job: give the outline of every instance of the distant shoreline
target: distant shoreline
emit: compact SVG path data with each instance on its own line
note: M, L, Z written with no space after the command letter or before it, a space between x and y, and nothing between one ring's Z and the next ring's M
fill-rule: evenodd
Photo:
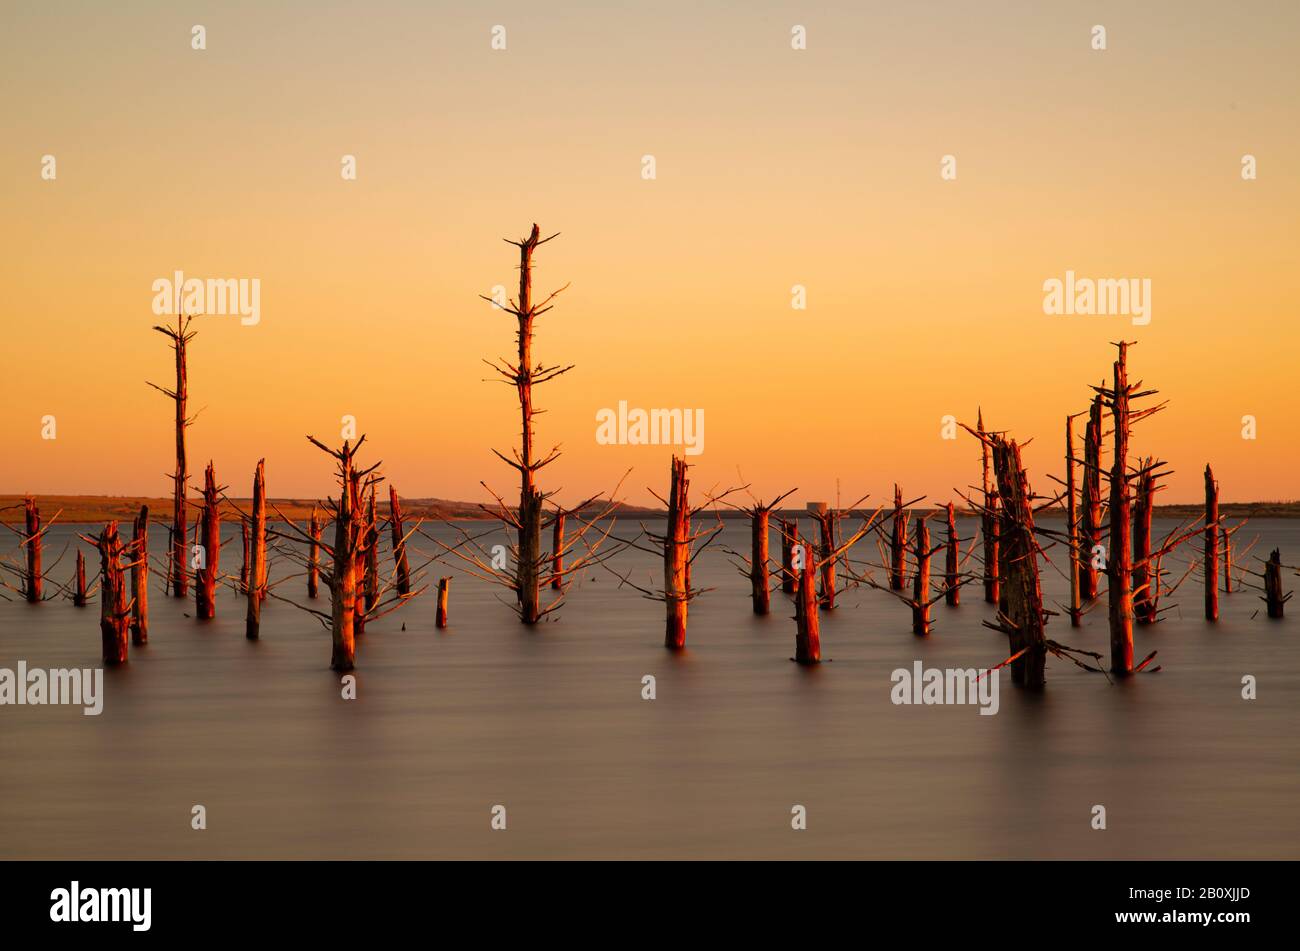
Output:
M116 519L122 522L134 520L142 504L148 504L153 521L170 520L172 499L159 497L36 495L43 522L48 522L60 509L59 522L69 524L96 524ZM487 520L495 517L477 503L429 498L404 499L400 500L405 520ZM1249 517L1268 518L1300 518L1300 502L1265 501L1245 503L1220 503L1222 517L1236 520ZM324 510L315 499L268 499L268 518L278 521L280 514L295 521L308 521L314 504L324 515ZM0 493L0 523L15 525L23 522L22 495ZM1192 503L1155 506L1155 516L1184 519L1201 517L1203 507ZM613 513L623 518L663 517L666 513L664 509L620 504ZM221 504L221 519L236 522L240 517L239 511L248 512L251 504L247 498ZM746 518L745 513L723 507L716 513L711 509L700 512L697 518ZM807 515L807 510L800 508L775 510L772 517L791 518ZM913 515L943 515L944 509L932 506L912 508ZM592 517L603 511L606 503L596 503L586 509L579 517ZM378 513L382 518L388 515L387 496L377 500ZM1043 511L1039 516L1060 517L1065 513L1058 506ZM191 496L188 509L197 511L201 500ZM958 516L969 517L973 514L968 508L957 507ZM875 510L858 508L851 514L861 516Z

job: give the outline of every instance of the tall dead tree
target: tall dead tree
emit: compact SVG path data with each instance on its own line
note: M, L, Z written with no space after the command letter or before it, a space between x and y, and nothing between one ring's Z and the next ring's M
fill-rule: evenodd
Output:
M818 527L818 542L817 549L820 568L819 606L828 610L833 610L835 606L836 582L835 559L828 557L835 549L839 514L825 502L808 503L807 510Z
M929 603L930 577L930 563L933 552L930 548L930 537L927 518L921 515L918 519L914 536L914 549L915 571L913 578L913 596L912 600L913 620L913 633L918 636L926 636L931 632Z
M796 551L801 552L799 576L795 594L796 656L792 659L802 665L814 665L821 662L819 606L815 588L816 557L812 547L808 542L796 542Z
M1081 490L1081 526L1082 546L1081 601L1094 601L1099 593L1099 577L1095 554L1101 544L1102 522L1101 487L1102 398L1098 393L1092 401L1085 433L1084 466Z
M23 593L28 603L39 603L42 599L43 576L42 571L42 532L40 522L39 508L34 498L29 495L24 498L24 525L23 544L26 556L26 576L24 580Z
M895 483L893 516L891 538L891 559L888 577L891 590L900 591L905 588L906 548L908 537L908 525L909 513L904 511L901 488Z
M778 519L781 538L781 589L783 593L792 594L797 590L798 574L793 567L793 551L800 540L797 520Z
M219 489L216 483L214 465L210 462L205 471L203 505L200 517L199 561L195 578L196 612L199 619L212 619L215 615L217 582L219 575L219 560L221 544L220 535Z
M75 586L73 599L74 607L87 607L88 599L84 553L79 548L76 552Z
M261 606L267 594L266 501L264 459L259 459L255 469L249 525L250 530L249 569L246 602L246 639L259 639Z
M377 520L375 487L372 485L367 498L366 517L367 524L365 570L364 577L365 611L369 613L375 610L379 599L378 538L379 534Z
M981 444L982 468L982 484L981 533L983 541L983 577L985 603L998 604L1000 600L999 581L999 536L1000 520L997 515L996 489L990 478L990 450L984 439L985 431L980 408L977 414L977 431Z
M674 456L672 462L667 524L663 538L664 574L664 600L666 607L666 624L665 645L672 650L684 648L689 602L692 598L690 579L691 544L697 538L691 534L691 513L689 505L689 484L685 459Z
M407 540L399 497L395 487L390 483L389 492L391 541L396 573L396 589L399 595L407 595L410 590L410 571L406 548Z
M132 644L138 646L146 644L148 640L148 523L149 513L147 505L142 505L133 526L131 549L132 564L131 573L131 590L132 606L130 630Z
M1152 518L1156 488L1153 470L1153 459L1147 458L1140 463L1136 495L1133 507L1132 542L1133 552L1132 582L1134 591L1134 614L1138 625L1146 625L1155 621L1156 587L1159 583L1158 577L1153 577L1151 544L1152 540Z
M1206 465L1204 477L1205 482L1204 574L1204 603L1206 620L1217 621L1219 612L1218 603L1218 541L1221 528L1219 512L1219 489L1210 466Z
M173 400L175 409L175 438L176 464L173 476L173 510L170 590L173 597L183 598L187 596L188 576L186 569L185 542L187 524L186 499L188 488L185 431L194 422L194 417L187 416L188 385L187 380L187 344L196 334L188 329L193 318L180 314L175 327L154 326L154 330L171 339L175 355L176 384L174 389L164 388L152 383L148 384Z
M1078 511L1076 499L1075 456L1073 426L1075 415L1066 416L1066 452L1065 457L1067 477L1066 485L1067 501L1067 532L1070 561L1070 596L1069 615L1072 627L1080 627L1082 615Z

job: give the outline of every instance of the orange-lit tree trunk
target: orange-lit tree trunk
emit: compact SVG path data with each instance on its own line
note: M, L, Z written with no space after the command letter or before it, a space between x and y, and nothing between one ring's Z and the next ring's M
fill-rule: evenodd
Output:
M1233 594L1233 550L1231 533L1225 527L1222 533L1222 537L1224 572L1224 594Z
M1127 344L1121 341L1118 345L1119 356L1114 365L1114 382L1111 401L1113 432L1113 456L1110 477L1109 514L1110 532L1110 549L1107 560L1107 573L1110 631L1111 671L1122 676L1133 672L1133 624L1134 618L1131 571L1131 526L1130 495L1127 476L1127 454L1130 429L1129 402L1130 396L1126 364Z
M1023 654L1011 664L1012 682L1030 687L1044 686L1046 649L1043 606L1038 567L1030 486L1022 465L1020 447L1014 442L994 436L992 452L1001 506L1000 549L1004 571L1000 580L1005 607L1001 609L1007 623L1002 627L1009 637L1012 655L1024 650Z
M1146 625L1155 622L1155 586L1160 582L1152 570L1151 534L1155 487L1152 466L1153 460L1148 458L1141 463L1136 496L1133 507L1132 545L1133 549L1132 583L1134 594L1134 615L1138 625Z
M376 490L372 484L367 500L366 521L367 526L364 582L365 612L368 617L376 610L379 600L378 551L378 538L379 534L377 521Z
M250 517L250 542L249 569L246 604L246 639L259 639L261 607L266 595L267 583L266 528L266 496L264 466L264 459L259 459L255 470Z
M895 484L893 524L891 538L891 561L889 573L889 582L891 589L898 591L905 590L906 546L908 534L908 517L903 508L901 488Z
M674 456L672 460L668 515L664 543L664 588L666 612L666 626L665 645L671 649L684 649L690 593L689 569L690 549L690 516L687 469L684 458Z
M24 596L29 603L39 603L42 599L43 582L42 569L42 540L39 509L33 497L28 496L24 498L25 520L23 541L26 557L26 570L24 580Z
M125 577L122 563L123 545L118 533L117 521L108 522L100 535L97 544L101 561L101 615L100 619L103 660L106 665L114 666L124 663L128 660L128 634L129 614Z
M1218 485L1214 478L1211 467L1207 464L1204 475L1205 485L1204 574L1204 592L1205 616L1207 620L1217 621L1219 613L1218 600L1218 543L1220 528L1219 516Z
M205 469L203 507L200 516L200 533L201 559L195 580L196 614L201 619L212 619L215 615L217 578L219 574L220 532L219 497L212 462Z
M242 556L239 579L239 593L246 596L248 588L250 548L250 541L247 521L242 519L240 523Z
M999 537L1000 521L996 513L996 491L990 476L990 448L983 438L985 432L980 410L977 420L977 431L981 439L983 508L981 515L981 530L983 545L983 578L985 603L998 604L1000 600L999 581Z
M343 448L335 455L339 462L340 498L336 509L332 567L329 578L331 597L332 670L341 671L353 670L355 662L355 631L357 576L357 564L356 553L362 544L360 520L357 505L359 498L357 485L358 477L353 461L355 449L345 442Z
M947 523L946 551L945 560L945 603L949 606L959 606L960 598L959 571L959 541L956 527L954 505L950 502L946 505Z
M758 615L766 615L770 613L769 562L769 539L770 509L758 507L751 512L751 559L750 566L751 596L753 612Z
M188 590L188 575L186 570L185 543L187 524L186 499L188 478L185 433L193 419L187 417L188 384L187 379L187 344L196 334L187 330L191 319L179 314L176 328L157 326L153 328L171 339L175 355L176 384L173 390L150 384L174 401L176 463L173 479L173 515L170 562L171 566L170 590L173 597L185 598Z
M835 606L836 585L835 558L830 556L836 551L836 531L838 514L825 503L816 503L808 508L810 513L818 525L819 537L818 555L821 564L820 573L820 606L832 611Z
M131 583L132 606L130 627L132 644L137 646L147 644L148 637L148 506L142 505L133 526L131 549L132 556Z
M1066 452L1065 457L1067 477L1066 492L1067 503L1066 532L1068 540L1070 559L1070 601L1069 614L1072 627L1080 627L1082 618L1078 510L1077 506L1073 426L1074 416L1066 415Z
M314 599L318 597L320 540L322 536L322 524L316 508L314 505L311 514L309 534L311 539L309 547L307 583L307 593L309 598Z
M1089 418L1085 431L1084 471L1082 479L1081 520L1082 546L1081 601L1093 601L1099 593L1099 575L1094 563L1093 553L1101 542L1102 523L1101 504L1102 398L1098 394L1091 403Z
M799 572L799 579L795 595L796 619L796 662L803 665L813 665L821 662L821 651L819 629L819 607L815 589L815 569L816 559L811 545L806 542L796 542L797 546L802 548L802 566Z
M390 484L389 491L391 540L395 564L395 584L398 594L405 596L410 593L410 577L409 564L405 544L404 523L398 494L394 486Z
M918 518L916 528L913 534L914 542L915 573L913 579L912 629L916 636L927 636L930 632L930 611L929 600L930 574L930 538L927 519L923 516Z
M448 609L450 577L441 577L438 584L435 621L436 627L440 629L446 628L448 623Z
M566 513L562 510L557 510L554 514L552 524L552 550L551 561L552 573L550 581L551 590L563 590L563 559Z

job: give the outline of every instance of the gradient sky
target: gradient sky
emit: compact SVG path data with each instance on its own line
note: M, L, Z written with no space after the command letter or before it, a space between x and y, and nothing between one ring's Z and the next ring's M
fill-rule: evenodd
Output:
M0 207L6 397L0 420L0 492L166 494L172 459L170 404L143 381L171 384L171 351L153 325L151 281L170 274L261 279L262 323L202 317L190 358L192 472L211 460L240 495L264 456L272 496L319 496L333 489L330 463L303 435L337 441L340 415L353 414L403 495L486 500L479 479L510 495L513 473L489 452L518 440L514 392L486 378L481 359L512 353L513 321L476 297L515 279L513 247L534 221L563 235L537 252L536 289L573 284L537 326L536 358L578 366L539 391L538 444L565 446L542 482L568 502L611 486L632 466L625 497L644 503L667 482L669 449L597 445L595 411L617 405L704 408L707 451L693 460L696 487L747 480L765 497L799 485L795 499L887 497L894 481L940 502L978 477L976 442L939 439L944 414L1035 438L1025 457L1040 492L1062 471L1063 421L1110 371L1114 339L1136 340L1130 374L1159 389L1171 408L1138 428L1132 451L1167 458L1175 472L1163 502L1197 499L1205 462L1213 462L1226 501L1298 497L1297 299L1300 288L1300 83L1294 62L1300 19L1295 3L661 3L7 3L0 43ZM1121 317L1046 317L1041 283L1069 269L1083 276L1151 278L1154 319L1142 328ZM958 181L940 181L942 155L957 156ZM1259 180L1241 181L1242 154L1257 156ZM1106 25L1109 49L1090 50L1091 25ZM791 25L807 26L808 50L790 50ZM488 48L493 24L507 26L508 50ZM340 179L342 155L357 156L358 181ZM57 181L40 180L41 155L58 159ZM808 310L790 309L794 283L807 285ZM192 24L207 27L207 50L190 50ZM1240 438L1242 415L1258 417L1258 440ZM641 180L640 157L656 156L658 180ZM40 439L42 415L57 416L58 439Z

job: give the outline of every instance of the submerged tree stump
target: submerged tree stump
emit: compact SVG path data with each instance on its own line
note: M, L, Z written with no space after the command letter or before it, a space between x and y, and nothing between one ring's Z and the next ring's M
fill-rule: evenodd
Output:
M310 522L309 533L310 539L308 559L307 586L307 593L309 598L314 599L318 597L320 551L320 545L322 534L322 524L315 505L313 505Z
M200 560L195 579L196 613L201 620L215 617L217 580L219 576L220 536L220 520L219 507L220 501L212 462L205 469L203 503L200 518Z
M119 536L117 522L113 521L106 524L97 541L101 564L100 597L101 611L100 620L103 660L106 665L113 666L127 662L129 613L125 576L122 561L124 546Z
M819 607L816 591L815 571L816 559L811 545L806 542L799 542L798 547L802 549L802 566L795 595L796 647L795 661L802 665L814 665L821 662L821 651L819 629Z
M131 581L132 610L130 627L132 644L138 646L146 644L148 640L148 553L149 511L147 505L142 505L133 526L131 549L132 558Z
M996 490L990 476L990 449L986 441L981 409L978 413L977 424L977 434L981 444L983 505L981 515L981 531L983 546L983 582L985 603L1000 604L999 575L1000 562L999 547L1000 520L996 512L997 502Z
M1065 457L1067 477L1066 488L1067 509L1066 520L1066 530L1070 560L1070 597L1069 614L1072 628L1081 626L1082 612L1078 512L1076 496L1076 484L1073 427L1074 416L1066 415L1066 452Z
M672 460L668 515L664 543L664 597L666 609L666 624L665 645L671 649L684 649L690 593L689 569L690 547L690 513L688 491L687 465L684 459L674 456Z
M1111 672L1122 676L1133 672L1133 615L1130 495L1127 474L1127 454L1131 423L1129 409L1131 390L1127 380L1127 343L1122 341L1117 344L1118 358L1113 365L1114 375L1110 399L1113 427L1113 456L1110 477L1109 514L1110 532L1110 549L1107 560L1107 575L1110 630Z
M238 592L246 597L248 589L250 544L247 520L240 519L242 554Z
M367 530L366 535L366 551L364 581L365 613L368 617L375 612L379 601L378 548L378 526L377 521L376 490L372 483L368 497L366 515Z
M563 559L566 515L564 511L558 509L553 517L552 528L552 554L551 561L552 573L550 581L551 590L563 590Z
M1222 539L1224 574L1224 594L1233 594L1233 556L1232 533L1225 527L1222 533Z
M920 516L917 521L916 528L913 534L914 542L915 573L913 577L912 622L913 633L918 636L927 636L930 632L930 604L929 600L930 572L930 538L927 518Z
M837 547L835 542L837 514L824 502L808 503L807 509L818 526L819 540L817 551L820 567L820 607L833 611L835 605L836 583L835 559L832 555Z
M944 590L945 603L949 606L955 607L959 605L960 599L959 569L960 565L959 550L959 540L956 527L954 505L950 502L946 505L947 523Z
M410 573L405 541L404 521L396 487L390 484L389 490L391 540L395 566L395 586L398 594L404 596L410 593Z
M446 628L448 623L448 612L449 590L451 577L441 577L438 584L435 620L436 627L440 629Z
M75 607L84 607L88 604L87 594L85 558L79 547L76 553L75 586L74 590L73 603Z
M908 537L908 513L904 512L901 488L895 483L893 521L891 537L891 561L888 576L891 590L904 591L906 566L906 545Z
M1013 683L1039 688L1045 684L1045 620L1037 559L1037 544L1034 534L1032 495L1021 461L1021 450L1014 440L1008 441L996 435L990 437L1001 508L1000 541L1003 573L1000 580L1005 602L998 625L1008 636L1012 655L1024 651L1011 665Z
M42 599L43 584L42 567L42 537L39 508L33 496L26 496L24 500L24 523L23 542L26 558L26 569L23 581L23 594L28 603L39 603Z
M1082 494L1081 503L1082 568L1080 597L1082 601L1091 601L1097 598L1099 591L1099 573L1094 561L1094 553L1101 542L1102 522L1101 487L1102 397L1098 393L1092 402L1085 431L1084 467L1081 490Z
M1218 600L1218 543L1220 528L1218 501L1218 483L1215 481L1211 467L1207 464L1204 475L1205 485L1205 518L1204 541L1204 604L1206 620L1217 621L1219 613Z
M752 608L754 614L764 616L770 614L769 561L769 539L770 509L756 506L751 512L751 550L750 571Z
M250 534L249 571L246 602L246 638L252 640L260 638L260 620L262 603L266 596L267 582L266 529L266 496L264 466L264 459L259 459L255 469L249 525Z
M1137 491L1133 509L1132 539L1133 555L1132 583L1134 594L1134 614L1138 625L1148 625L1156 620L1155 586L1159 584L1159 577L1153 574L1151 564L1152 554L1151 545L1152 515L1156 488L1152 468L1153 459L1147 458L1141 463Z
M1264 586L1267 617L1271 619L1283 619L1285 602L1291 597L1291 593L1283 593L1281 573L1280 550L1274 549L1265 563L1264 580Z
M791 520L779 519L781 537L781 589L783 593L792 594L797 590L799 574L793 567L793 553L796 546L799 542L799 532L797 520Z

